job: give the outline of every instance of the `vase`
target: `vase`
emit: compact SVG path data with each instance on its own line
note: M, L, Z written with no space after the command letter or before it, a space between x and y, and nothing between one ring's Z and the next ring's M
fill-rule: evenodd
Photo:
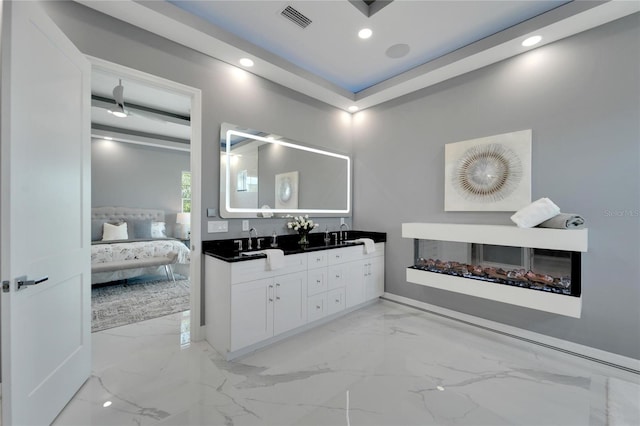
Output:
M309 243L308 236L308 232L299 232L299 239L298 244L303 247L308 245Z

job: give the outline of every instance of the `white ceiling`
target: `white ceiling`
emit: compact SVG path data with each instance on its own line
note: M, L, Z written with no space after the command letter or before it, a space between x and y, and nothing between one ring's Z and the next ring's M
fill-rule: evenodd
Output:
M408 70L566 3L568 0L528 1L418 1L396 0L369 18L347 0L339 1L213 1L171 0L172 4L199 17L344 89L355 93ZM313 21L304 29L279 14L288 4ZM406 44L410 50L406 56L394 59L386 56L387 49L397 44ZM373 29L373 36L365 41L356 35L361 28Z
M640 1L612 1L608 2L543 0L461 1L425 1L395 0L371 17L366 16L347 0L305 1L264 0L260 1L152 1L140 2L129 0L110 1L76 0L85 5L236 66L240 57L251 57L256 64L248 71L345 110L352 104L364 109L529 50L521 45L521 41L533 34L543 35L543 45L639 11ZM291 5L313 21L303 30L279 15L286 5ZM407 44L411 50L405 57L393 59L384 54L394 44ZM372 28L373 36L367 40L357 39L357 31L364 27Z
M100 102L92 101L92 108L91 113L94 136L99 137L109 136L117 140L122 140L125 133L131 139L130 133L156 135L190 141L190 122L171 116L136 108L132 105L143 106L168 113L189 117L190 113L191 101L189 97L158 88L147 82L130 78L124 78L120 75L102 70L93 70L91 80L91 94L114 100L113 89L121 82L124 88L123 92L125 108L129 114L126 118L119 118L107 112L115 107L115 103ZM113 129L108 132L104 126ZM96 124L101 126L98 131Z

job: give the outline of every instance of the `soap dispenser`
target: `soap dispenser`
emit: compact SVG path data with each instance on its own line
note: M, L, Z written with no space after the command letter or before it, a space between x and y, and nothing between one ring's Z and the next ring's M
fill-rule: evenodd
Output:
M271 245L272 248L274 248L278 246L277 241L277 236L275 230L274 230L272 234Z

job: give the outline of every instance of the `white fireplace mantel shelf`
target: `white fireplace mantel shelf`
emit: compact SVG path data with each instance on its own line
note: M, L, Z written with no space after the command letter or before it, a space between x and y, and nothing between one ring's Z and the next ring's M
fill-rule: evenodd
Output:
M461 242L521 247L587 252L588 243L588 229L573 229L569 230L544 228L519 228L515 226L494 225L457 224L447 223L402 223L402 237L409 238Z
M427 223L403 223L402 228L402 237L407 238L446 241L558 250L586 252L588 245L588 229L565 230L542 228L519 228L515 226ZM576 318L581 317L581 297L570 296L482 281L415 269L406 268L407 281L425 286L487 299Z

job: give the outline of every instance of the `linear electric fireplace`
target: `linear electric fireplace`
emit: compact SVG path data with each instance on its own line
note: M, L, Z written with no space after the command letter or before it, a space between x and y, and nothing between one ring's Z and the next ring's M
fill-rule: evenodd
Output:
M443 224L421 224L403 224L403 238L414 238L414 254L413 265L407 267L407 278L409 282L512 304L579 318L581 310L581 255L587 248L587 230L525 229L509 226Z
M579 297L581 293L580 280L580 269L581 253L574 251L553 250L533 248L432 240L414 239L414 264L410 267L419 270L518 287Z

